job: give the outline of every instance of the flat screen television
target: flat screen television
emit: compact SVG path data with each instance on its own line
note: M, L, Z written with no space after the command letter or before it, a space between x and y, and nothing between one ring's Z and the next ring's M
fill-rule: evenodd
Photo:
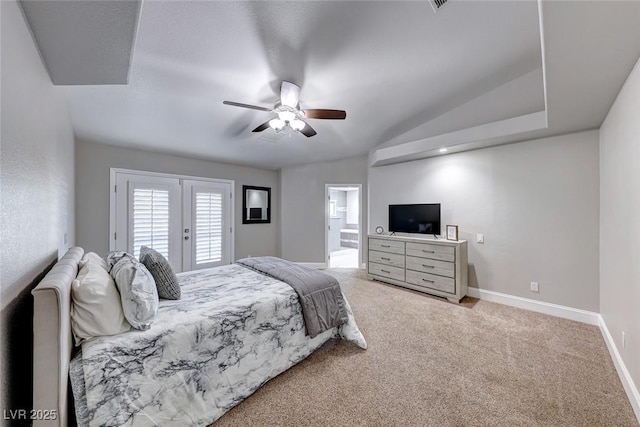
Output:
M389 205L389 232L395 232L428 234L441 235L441 214L440 203L436 204L413 204Z

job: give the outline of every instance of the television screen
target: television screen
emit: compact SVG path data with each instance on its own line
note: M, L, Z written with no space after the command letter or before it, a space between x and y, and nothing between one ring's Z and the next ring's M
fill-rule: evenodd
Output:
M404 205L389 205L389 231L394 232L433 234L437 235L441 234L440 215L440 204L406 204Z

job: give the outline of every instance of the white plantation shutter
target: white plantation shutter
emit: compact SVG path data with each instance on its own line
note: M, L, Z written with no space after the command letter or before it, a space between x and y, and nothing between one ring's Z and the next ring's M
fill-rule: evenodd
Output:
M142 188L134 188L132 196L132 214L133 218L132 229L133 250L134 256L139 257L140 250L141 246L147 246L153 248L167 258L170 258L170 235L169 222L170 218L169 203L169 191L165 190Z
M204 192L195 191L195 260L196 264L200 264L212 262L218 262L222 260L223 226L223 197L222 193Z

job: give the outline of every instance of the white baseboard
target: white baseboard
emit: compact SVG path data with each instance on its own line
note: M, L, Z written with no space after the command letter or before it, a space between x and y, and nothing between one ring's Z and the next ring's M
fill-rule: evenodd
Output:
M619 352L604 320L600 314L599 317L599 326L605 342L607 346L622 384L638 420L640 423L640 394Z
M611 357L624 389L631 404L637 419L640 423L640 393L622 359L619 352L602 316L598 313L540 301L520 297L476 288L469 287L467 294L472 297L545 314L589 324L599 326Z
M599 313L574 308L520 297L492 291L469 287L466 295L484 300L524 309L566 319L572 320L598 326L600 323L600 317Z
M306 266L311 268L320 269L326 269L327 267L325 263L311 263L301 262L297 262L295 263L304 266Z

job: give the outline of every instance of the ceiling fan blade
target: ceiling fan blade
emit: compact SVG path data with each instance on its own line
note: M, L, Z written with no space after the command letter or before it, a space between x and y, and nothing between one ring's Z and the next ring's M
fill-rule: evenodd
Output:
M300 87L292 83L283 80L281 87L281 104L293 108L297 108L299 100Z
M306 118L313 119L336 119L341 120L346 118L346 111L341 110L323 109L306 109L301 111Z
M264 107L257 106L246 104L229 101L223 101L223 104L233 106L244 108L252 109L261 111L265 111L269 112L273 110L272 109Z
M307 122L304 128L300 130L300 134L301 133L308 137L311 137L317 134L317 133Z
M269 125L269 121L268 121L264 123L255 128L252 132L261 132L265 130L270 127Z

